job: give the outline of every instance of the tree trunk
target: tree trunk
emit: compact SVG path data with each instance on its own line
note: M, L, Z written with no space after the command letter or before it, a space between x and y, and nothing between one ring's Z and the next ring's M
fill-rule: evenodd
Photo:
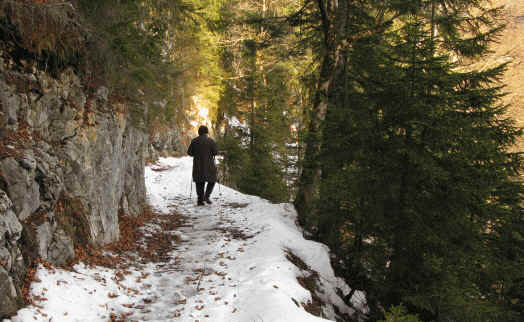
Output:
M331 0L327 4L322 0L317 0L317 4L322 18L322 25L324 32L324 38L325 54L323 58L319 78L317 84L308 126L308 132L305 138L305 151L302 169L300 177L297 195L294 203L299 215L299 220L301 224L310 226L315 224L314 218L316 217L314 204L318 196L318 188L321 176L321 168L319 160L322 138L322 127L327 112L329 92L336 71L339 66L340 62L339 58L342 47L341 39L344 38L346 24L348 16L348 0Z
M320 163L318 159L321 150L322 132L322 125L324 121L327 110L328 102L328 91L332 78L335 69L332 57L325 56L323 61L320 75L308 126L308 132L305 138L305 149L302 170L299 181L299 187L295 201L295 205L299 215L299 221L303 224L308 224L309 220L313 215L314 201L317 196L316 191L320 180L321 172Z

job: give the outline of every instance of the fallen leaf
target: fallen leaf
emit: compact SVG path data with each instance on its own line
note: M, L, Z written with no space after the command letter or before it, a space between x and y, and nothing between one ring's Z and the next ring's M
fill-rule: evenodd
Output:
M39 301L45 301L49 300L47 298L36 295L36 296L33 297L34 300Z

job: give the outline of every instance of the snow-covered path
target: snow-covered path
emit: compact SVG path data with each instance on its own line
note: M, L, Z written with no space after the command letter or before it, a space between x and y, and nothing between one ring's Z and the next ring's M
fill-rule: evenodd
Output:
M329 262L328 249L324 245L304 239L295 224L296 214L291 204L273 204L258 197L245 195L223 186L216 187L212 197L214 204L197 208L194 191L190 192L191 158L171 158L160 160L158 164L146 169L146 183L151 206L166 216L174 216L178 212L186 217L185 224L170 233L176 235L177 243L165 263L147 263L128 268L123 275L112 269L101 267L87 267L81 264L75 266L75 272L40 267L36 276L40 282L33 282L31 291L38 305L22 309L11 321L108 321L113 316L129 321L239 321L325 321L305 311L303 306L318 301L335 304L344 314L353 312L336 294L337 287L343 295L349 293L349 287L341 280L335 277ZM315 300L303 286L307 280L319 280ZM321 315L332 320L336 317L333 305L323 305ZM147 229L152 235L161 228L150 224ZM356 305L362 295L357 292L353 299ZM297 258L304 262L297 265ZM287 258L295 258L294 264Z

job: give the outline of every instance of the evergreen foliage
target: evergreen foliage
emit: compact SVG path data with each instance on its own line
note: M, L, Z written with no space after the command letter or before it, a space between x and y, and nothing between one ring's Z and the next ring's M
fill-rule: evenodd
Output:
M514 303L520 303L521 297L510 293L522 278L522 262L517 255L522 252L522 184L516 179L522 168L521 154L508 152L521 132L504 114L507 107L499 105L503 87L498 82L505 65L481 71L474 71L461 67L454 58L457 52L472 57L482 55L486 44L475 44L471 38L460 38L456 33L435 35L425 13L435 2L404 1L407 8L396 9L390 14L401 14L385 31L360 38L345 54L345 64L339 69L330 96L330 104L324 127L322 156L322 181L319 201L318 234L320 240L328 240L343 261L341 268L350 285L367 291L369 302L374 310L372 316L381 316L378 307L405 304L409 311L418 313L422 320L483 321L518 321L520 312ZM461 21L456 11L438 18L447 23L449 30L458 30ZM491 38L500 28L486 24L473 39ZM469 4L464 0L460 5L465 9ZM484 15L483 22L492 22Z
M139 0L127 1L77 0L77 5L85 21L90 28L89 48L85 71L88 82L94 85L104 84L109 87L112 93L128 102L135 120L149 128L157 124L183 129L189 127L188 121L182 116L191 106L190 98L194 93L199 80L195 75L204 63L202 55L198 54L198 47L202 46L199 26L195 21L198 11L193 5L182 0L172 1L145 1ZM189 61L188 56L194 58Z
M385 320L381 320L378 322L420 322L420 321L416 315L408 314L406 308L402 305L398 305L400 306L395 306L390 308L390 310L386 312L384 311Z
M292 68L289 64L280 60L282 55L281 44L286 41L286 25L280 21L279 15L284 14L289 6L280 1L267 1L256 4L245 1L225 1L221 17L214 24L221 36L221 59L225 74L221 96L218 107L217 130L223 134L219 142L224 153L224 158L221 166L224 182L247 193L259 195L273 201L288 201L290 196L290 184L294 175L290 170L293 166L292 153L294 138L291 131L291 124L296 111L296 106L292 104L294 94L288 76ZM241 8L232 15L231 8Z

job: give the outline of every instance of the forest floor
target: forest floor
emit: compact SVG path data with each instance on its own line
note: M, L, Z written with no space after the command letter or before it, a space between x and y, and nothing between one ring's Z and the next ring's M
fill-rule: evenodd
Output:
M212 197L213 204L197 208L195 193L190 182L192 160L188 158L168 158L146 168L146 182L149 200L154 214L143 219L127 222L127 226L121 226L122 241L116 246L97 251L89 251L84 260L69 268L55 268L43 263L37 267L28 291L28 297L32 304L18 312L10 321L214 321L304 321L347 320L354 311L341 300L341 296L349 293L350 287L335 276L329 260L329 250L325 245L304 239L296 223L296 212L291 204L275 204L255 196L245 195L221 185L216 187ZM352 297L352 306L363 310L365 300L363 293L357 292Z

